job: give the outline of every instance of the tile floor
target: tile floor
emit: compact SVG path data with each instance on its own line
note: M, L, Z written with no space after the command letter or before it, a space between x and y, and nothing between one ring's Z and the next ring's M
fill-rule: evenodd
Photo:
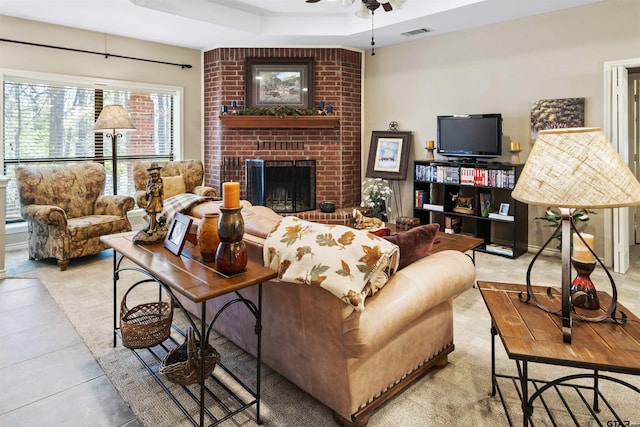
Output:
M142 426L106 376L60 308L40 281L32 279L0 279L0 427L29 426L58 426L89 427ZM6 255L7 273L9 277L35 270L34 262L28 261L27 250L10 251Z

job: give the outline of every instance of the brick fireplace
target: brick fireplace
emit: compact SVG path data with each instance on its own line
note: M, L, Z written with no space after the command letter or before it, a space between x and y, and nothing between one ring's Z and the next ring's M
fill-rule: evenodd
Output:
M249 159L288 161L315 160L316 210L318 202L333 201L338 209L350 209L360 204L361 184L361 76L362 53L346 49L332 48L219 48L204 53L204 110L205 134L204 149L205 183L220 189L223 181L240 180L244 198L245 161ZM303 128L295 129L283 127L277 128L232 128L223 124L219 117L223 105L230 105L233 100L240 106L244 105L245 71L245 61L246 57L275 58L314 57L315 107L320 100L333 107L333 115L337 116L338 123L335 127L324 129Z

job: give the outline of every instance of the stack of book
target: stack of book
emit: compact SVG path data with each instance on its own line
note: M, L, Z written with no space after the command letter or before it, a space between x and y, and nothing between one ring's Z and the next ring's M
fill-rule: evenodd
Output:
M501 245L493 243L491 243L486 245L486 251L488 252L502 255L513 256L513 248L508 246Z
M514 216L512 215L507 215L496 213L489 213L488 216L491 219L496 219L500 220L513 222L514 220Z

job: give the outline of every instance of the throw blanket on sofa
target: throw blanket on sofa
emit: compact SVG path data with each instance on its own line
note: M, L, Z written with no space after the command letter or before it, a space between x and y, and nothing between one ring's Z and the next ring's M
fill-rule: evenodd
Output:
M163 214L166 218L167 224L169 224L177 212L187 213L195 206L199 204L213 200L212 197L199 196L192 193L182 193L168 198L163 201Z
M365 297L373 294L385 284L389 276L396 271L399 260L399 251L397 246L366 231L353 229L345 226L314 223L290 216L282 219L266 238L264 246L264 262L266 266L278 271L278 280L322 287L344 301L358 311L363 311Z

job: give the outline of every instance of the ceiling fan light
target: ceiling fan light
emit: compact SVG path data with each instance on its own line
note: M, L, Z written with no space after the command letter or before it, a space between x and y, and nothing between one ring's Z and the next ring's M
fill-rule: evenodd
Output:
M340 0L343 7L348 7L352 5L356 1L354 0Z

